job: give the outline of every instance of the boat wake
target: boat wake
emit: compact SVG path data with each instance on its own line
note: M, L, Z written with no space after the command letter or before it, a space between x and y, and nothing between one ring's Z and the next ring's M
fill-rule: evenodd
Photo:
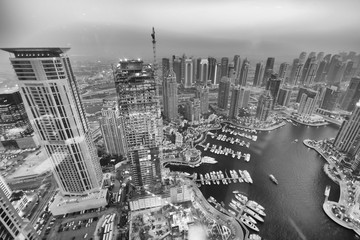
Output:
M294 228L299 235L302 240L307 240L306 236L305 236L301 230L296 224L293 219L289 217L289 221L290 223Z

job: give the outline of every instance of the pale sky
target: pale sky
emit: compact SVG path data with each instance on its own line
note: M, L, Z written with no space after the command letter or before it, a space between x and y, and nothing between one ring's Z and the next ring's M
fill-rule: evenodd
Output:
M231 57L236 54L265 58L269 56L291 60L299 55L300 51L334 53L351 50L360 52L360 0L176 0L57 0L0 0L0 47L59 47L71 46L70 56L80 55L121 58L152 58L151 29L154 25L156 32L158 57L169 57L174 54L179 55L184 53L188 56L226 56ZM0 63L8 62L8 55L0 52Z

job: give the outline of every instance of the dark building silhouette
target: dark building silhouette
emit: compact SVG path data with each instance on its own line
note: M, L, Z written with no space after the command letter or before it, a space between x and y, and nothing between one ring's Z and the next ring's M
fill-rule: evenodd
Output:
M272 74L267 82L266 86L266 90L269 90L271 95L273 99L272 107L274 107L276 102L280 87L281 83L281 79L278 79L276 74Z
M262 80L264 67L262 62L256 64L255 75L254 77L253 86L258 86L260 85Z
M222 59L221 57L221 77L226 76L227 78L228 74L228 70L229 60L227 57L223 57Z
M274 69L275 58L271 57L269 57L266 62L265 68L264 71L264 77L263 75L262 85L266 85L267 80L269 79Z
M228 104L229 95L230 91L230 85L231 83L229 78L227 77L222 77L220 82L219 85L218 102L218 107L223 109L226 110L227 110Z
M320 108L323 109L330 111L333 111L335 108L338 100L340 96L340 92L336 86L332 86L330 87L326 87L324 94L324 96L320 105Z
M341 108L344 110L351 112L353 111L357 102L359 101L360 97L360 77L353 77L350 81L350 83L346 91L345 95L341 104Z

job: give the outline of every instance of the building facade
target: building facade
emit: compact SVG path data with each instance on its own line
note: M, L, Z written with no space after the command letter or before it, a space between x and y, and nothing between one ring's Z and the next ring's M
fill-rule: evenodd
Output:
M300 98L299 106L298 110L298 114L306 118L312 115L315 109L317 101L318 93L318 92L313 90L307 89L307 91L303 93L302 94Z
M223 109L226 110L227 110L229 97L230 91L230 85L231 83L229 78L225 77L223 77L220 82L219 86L218 99L218 107Z
M184 87L186 88L191 88L194 82L193 76L194 78L194 71L193 60L191 59L186 59L185 62L185 82Z
M256 119L258 119L260 121L265 121L267 120L272 108L273 100L273 99L269 90L265 90L260 96L259 98L257 107L256 112Z
M26 110L35 133L39 136L40 145L44 147L48 156L51 160L54 175L62 194L66 196L88 194L99 189L102 178L102 171L99 163L95 146L92 140L91 132L85 114L84 108L81 101L78 87L72 69L69 58L64 54L69 48L8 48L3 50L7 51L13 54L10 60L13 67L18 78L22 96Z
M164 80L162 84L163 90L163 98L164 114L165 118L171 121L175 121L177 119L178 115L178 90L177 86L176 75L174 71L170 70L168 75ZM189 69L186 68L186 74L190 72ZM187 67L187 63L185 66ZM186 79L187 81L187 76Z
M355 108L356 103L359 101L360 97L360 77L353 77L350 81L349 85L347 89L344 97L342 101L341 106L342 109L347 111L352 112Z

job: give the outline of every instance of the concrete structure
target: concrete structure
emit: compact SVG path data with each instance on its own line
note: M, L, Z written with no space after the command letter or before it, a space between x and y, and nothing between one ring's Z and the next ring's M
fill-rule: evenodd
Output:
M4 178L0 175L0 188L1 190L5 195L9 200L12 194L12 191L6 182Z
M287 106L289 105L292 91L291 89L287 89L281 88L280 87L279 92L277 100L277 104L283 106Z
M355 108L356 103L359 101L360 97L360 77L353 77L350 82L345 94L345 95L341 104L341 107L342 109L350 112L354 110Z
M39 137L40 141L40 145L44 147L52 163L54 175L60 189L61 194L66 196L77 195L87 195L99 189L102 176L101 168L99 163L95 146L92 140L91 132L86 118L84 108L81 101L77 83L71 67L69 58L64 54L69 48L8 48L3 50L7 51L13 54L10 60L17 75L19 82L22 97L31 123L35 132Z
M119 155L126 156L127 154L127 145L125 137L125 133L123 131L124 128L119 115L119 111L118 106L116 101L109 101L103 100L103 106L101 112L102 116L99 120L102 134L107 154L114 155L121 156Z
M221 77L221 63L217 63L215 69L215 80L214 84L217 85L220 83Z
M181 147L183 144L183 135L181 133L177 132L175 134L175 144L177 147Z
M240 74L241 68L241 59L240 55L235 55L233 60L234 64L235 78L238 78Z
M339 55L334 55L331 60L329 66L329 68L327 72L326 80L329 85L331 85L339 83L342 78L342 76L338 75L342 72L340 70L342 66L342 63Z
M329 87L326 87L324 92L324 96L321 102L320 107L320 108L325 110L332 111L335 109L337 103L340 96L340 92L338 88L339 87L333 86Z
M183 78L181 70L182 60L181 58L173 56L173 71L175 72L176 78L177 83L182 83L181 79Z
M177 119L178 115L178 91L175 72L171 69L168 74L163 81L162 86L163 102L164 110L164 114L165 118L171 121L175 121ZM193 75L191 71L190 72L188 68L188 63L185 64L185 69L186 77L188 73L191 74L191 79ZM184 81L188 80L187 76Z
M269 90L265 90L260 96L259 98L257 107L256 112L256 118L261 121L266 121L269 115L272 108L273 100L273 99Z
M222 59L221 57L221 80L224 76L228 77L228 69L229 59L227 57L223 57Z
M200 102L200 110L201 114L203 114L208 113L209 109L209 88L206 86L201 86L203 87L198 87L197 90L196 94L196 98L199 98Z
M208 59L201 59L200 66L200 80L201 84L207 84L207 81L209 78L208 68L209 64Z
M193 60L191 59L186 59L185 62L185 82L184 87L186 88L191 88L194 82L193 76L194 78L194 71Z
M285 83L286 81L287 83L287 77L289 66L289 64L285 62L284 62L280 64L279 72L278 74L278 78L283 79Z
M273 100L273 102L272 107L274 108L278 95L281 83L281 79L278 78L276 74L271 74L271 75L268 80L266 84L266 90L269 90L272 96Z
M185 109L185 117L188 121L192 122L196 122L200 120L201 108L200 99L196 98L191 100L190 100L186 102Z
M215 84L216 67L217 63L216 65L216 59L212 57L209 57L208 60L208 80L212 81L211 82L211 84Z
M121 117L124 124L124 130L126 138L128 154L127 158L131 161L132 177L135 186L140 189L153 187L161 182L161 166L160 162L161 148L160 148L163 138L161 113L157 91L157 86L151 69L145 68L142 70L143 66L142 61L133 60L134 64L139 65L138 71L129 72L127 66L119 64L116 70L116 76L115 83L117 87L118 102ZM174 77L174 73L170 73L172 81Z
M260 62L256 64L255 74L253 82L253 86L255 86L255 87L260 85L263 77L263 73L264 67L262 62Z
M264 68L264 73L262 82L262 86L266 85L267 80L269 79L274 69L275 58L271 57L269 57L266 62L265 69Z
M238 115L239 111L240 92L240 86L235 86L232 91L231 99L230 104L229 115L227 116L231 119L236 119Z
M163 78L162 78L164 81L165 77L167 77L168 76L170 68L170 62L169 58L162 58L162 74Z
M0 188L0 239L9 240L13 239L20 240L36 240L40 238L35 232L34 228L28 223L22 220L9 200L5 193Z
M318 95L317 91L307 89L307 91L303 93L302 94L300 100L298 111L298 114L306 118L311 116L313 113L315 109Z
M246 58L243 62L240 73L240 76L236 78L235 82L235 86L236 85L246 86L248 74L249 67L250 65L250 63Z
M218 107L223 109L226 110L227 110L228 104L229 95L230 91L230 79L226 77L223 77L220 82L219 86L218 101Z
M311 59L309 66L305 75L304 81L304 85L312 85L316 76L317 66L318 68L318 63L316 61L315 57Z
M345 120L342 125L334 141L334 147L340 151L351 155L354 156L360 153L360 100L356 105L354 110L349 119Z
M314 81L315 82L323 82L325 78L326 75L325 68L327 64L327 61L326 60L322 60L321 63L320 61L318 67Z

